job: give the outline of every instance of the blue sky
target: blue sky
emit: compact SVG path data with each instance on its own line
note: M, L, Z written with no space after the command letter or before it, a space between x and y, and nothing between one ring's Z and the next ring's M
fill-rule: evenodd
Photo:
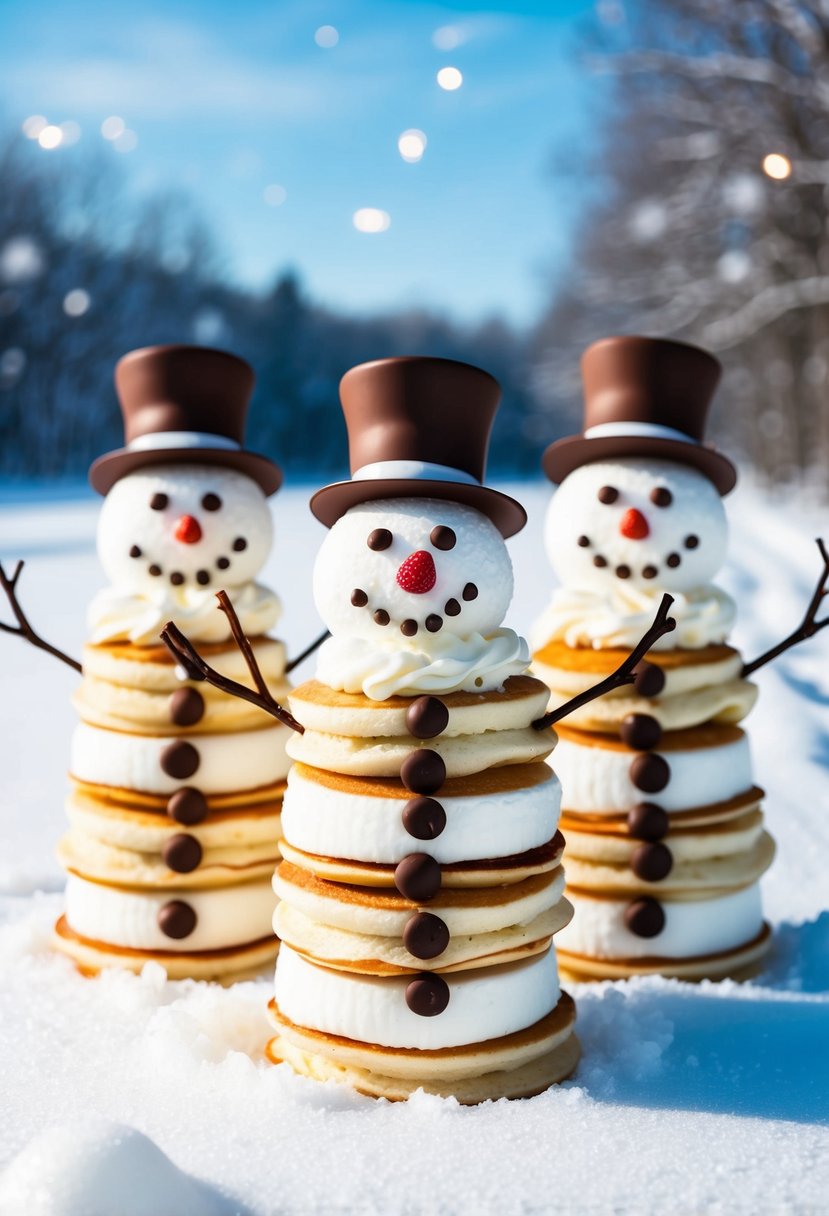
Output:
M90 146L116 159L136 191L178 188L193 194L226 251L229 277L246 285L265 286L286 266L297 268L314 299L354 313L424 304L468 320L498 312L519 323L531 321L549 299L557 276L565 272L574 223L584 202L579 174L553 173L550 160L555 145L586 153L600 125L598 87L577 60L577 27L594 9L587 0L529 3L426 4L415 0L215 0L127 3L0 2L0 110L14 123L39 113L55 124L74 119L82 130L78 144L37 154L64 158L68 172ZM138 135L136 148L121 155L100 134L101 122L116 114ZM398 154L397 138L410 127L424 131L429 142L421 162L407 165ZM353 212L366 206L385 210L392 220L388 231L369 236L354 229ZM453 93L437 87L436 72L447 64L461 69L465 83ZM314 33L329 24L339 33L335 47L320 47ZM263 196L269 184L284 188L285 203L269 207Z

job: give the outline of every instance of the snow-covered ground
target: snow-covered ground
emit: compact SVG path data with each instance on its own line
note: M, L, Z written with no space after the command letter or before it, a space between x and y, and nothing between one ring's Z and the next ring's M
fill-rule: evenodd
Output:
M160 969L85 981L48 952L48 932L60 903L61 873L51 854L61 832L74 672L0 633L0 1078L0 1167L45 1130L59 1126L0 1182L1 1216L168 1215L159 1192L179 1211L265 1213L288 1212L829 1212L829 804L829 632L760 673L761 698L749 721L758 781L769 791L765 809L780 852L764 883L767 912L777 931L775 953L765 974L752 984L685 984L657 980L575 987L585 1057L574 1081L533 1100L468 1109L423 1095L397 1107L306 1081L262 1063L268 979L227 989L198 983L167 983ZM741 604L735 642L750 657L789 631L809 598L818 568L814 535L829 534L829 512L782 495L774 500L746 487L727 500L733 526L730 564L721 581ZM0 560L28 559L19 590L35 625L52 642L79 656L86 600L101 583L92 542L98 504L91 496L0 501ZM291 488L274 499L278 541L264 577L286 601L282 632L295 654L319 628L310 596L310 568L323 531L306 510L306 491ZM525 630L545 603L552 582L540 540L547 487L512 487L530 510L530 526L510 544L516 568L516 599L507 622ZM105 1129L92 1118L117 1121L147 1134L180 1169L205 1185L180 1177L142 1137ZM65 1190L66 1207L47 1199L52 1179ZM70 1188L89 1190L89 1207L74 1205ZM134 1177L145 1177L147 1208L140 1207ZM67 1169L76 1144L81 1165L97 1145L85 1168ZM32 1200L32 1179L38 1179L41 1207ZM119 1185L130 1190L130 1200L113 1198Z

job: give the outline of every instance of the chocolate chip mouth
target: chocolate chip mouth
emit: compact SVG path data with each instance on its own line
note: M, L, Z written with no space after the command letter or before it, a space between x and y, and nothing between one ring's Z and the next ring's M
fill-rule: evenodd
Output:
M349 601L352 606L369 611L376 625L383 627L396 625L404 637L414 637L422 628L428 633L434 634L439 632L445 623L443 616L436 613L429 613L421 623L410 616L399 622L394 620L386 609L373 607L370 603L368 595L362 588L356 587L350 592ZM449 617L457 617L462 611L462 601L471 602L478 598L479 590L473 582L467 582L461 593L461 599L451 598L446 601L444 607L444 616Z
M622 580L626 580L637 573L629 564L621 563L613 569L615 577ZM660 568L652 563L647 563L642 567L640 573L642 578L649 580L657 578L660 572ZM680 554L672 550L664 559L664 564L671 569L676 569L681 563L682 559ZM601 569L610 568L610 561L600 553L595 553L592 559L594 567ZM686 549L692 550L698 548L701 543L698 536L691 534L684 539L683 544ZM576 543L579 548L590 548L592 543L589 537L582 534L577 538Z

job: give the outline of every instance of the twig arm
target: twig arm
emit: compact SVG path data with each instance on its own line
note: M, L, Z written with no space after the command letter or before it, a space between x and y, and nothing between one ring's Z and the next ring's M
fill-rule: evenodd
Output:
M674 598L666 593L662 599L653 622L636 646L618 668L601 682L536 720L532 724L535 729L540 730L548 728L582 706L615 689L634 682L636 668L658 639L675 629L677 623L668 614Z
M330 635L330 631L325 630L304 650L297 656L286 664L285 671L287 675L307 658L315 652Z
M35 647L44 651L59 659L79 673L83 672L81 664L61 650L47 642L34 630L20 604L17 594L17 585L25 563L22 560L18 561L12 574L8 576L0 563L0 588L5 594L17 622L16 627L0 621L0 631L19 636Z
M305 731L300 723L266 691L254 690L223 675L207 664L190 641L171 620L160 633L161 639L176 661L185 671L190 679L205 682L227 694L249 702L275 718L284 725L301 734Z
M781 654L799 643L812 637L829 624L829 615L819 622L816 618L821 604L829 592L827 585L829 581L829 552L822 538L818 538L816 542L823 562L823 567L803 619L796 629L779 643L742 667L742 677L746 678Z

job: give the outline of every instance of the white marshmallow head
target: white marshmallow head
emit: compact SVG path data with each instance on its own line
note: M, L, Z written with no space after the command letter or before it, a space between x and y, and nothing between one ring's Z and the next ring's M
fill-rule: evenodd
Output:
M720 496L711 482L694 468L669 460L623 458L584 465L567 476L552 498L546 518L545 543L551 563L562 584L569 588L605 591L626 586L651 591L685 592L709 583L725 560L728 536L726 516Z
M149 594L162 587L203 590L207 594L254 579L268 556L272 540L272 520L265 495L258 485L246 475L224 467L189 465L150 466L120 478L107 495L100 514L97 543L100 561L112 585L129 593Z
M513 594L513 568L502 536L488 518L470 507L441 500L423 499L394 499L356 505L334 524L320 549L314 569L314 597L320 615L333 636L349 636L426 646L429 638L467 637L474 633L487 635L501 625Z

